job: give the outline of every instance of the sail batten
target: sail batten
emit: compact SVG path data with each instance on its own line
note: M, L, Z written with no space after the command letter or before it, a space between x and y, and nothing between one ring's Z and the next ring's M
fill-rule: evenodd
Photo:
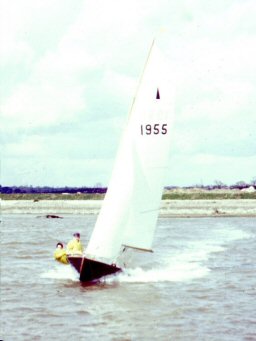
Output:
M169 149L171 139L170 131L172 123L172 108L170 104L171 93L170 86L166 78L167 73L166 65L154 43L153 42L139 85L129 116L129 120L118 151L109 186L98 218L87 248L86 253L93 255L96 259L101 258L109 259L110 262L115 260L124 245L141 250L152 250L153 237L157 221L161 198L164 185L164 175L167 169Z

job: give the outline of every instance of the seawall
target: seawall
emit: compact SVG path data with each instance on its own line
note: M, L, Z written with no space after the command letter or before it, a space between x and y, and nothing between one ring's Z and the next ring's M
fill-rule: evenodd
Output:
M256 200L252 199L243 199L241 200L236 199L232 200L162 200L159 215L162 217L196 217L219 216L247 216L256 217ZM1 214L22 214L45 215L83 214L98 214L102 204L102 200L42 200L38 201L26 200L1 200Z

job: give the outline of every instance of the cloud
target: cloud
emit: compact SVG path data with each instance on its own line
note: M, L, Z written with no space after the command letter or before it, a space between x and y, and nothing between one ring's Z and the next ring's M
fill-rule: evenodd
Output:
M35 127L52 125L61 122L70 121L74 119L75 114L85 109L85 104L82 95L84 88L81 86L72 87L59 85L58 87L54 87L52 84L46 83L34 85L32 84L26 84L19 86L12 96L9 97L2 106L2 123L4 123L6 129L13 130L29 129Z
M33 61L25 81L18 83L13 88L11 94L2 100L2 122L8 130L17 130L26 129L26 133L31 129L42 126L43 127L57 125L63 122L74 121L83 112L84 118L89 105L94 110L95 93L90 97L91 89L95 89L95 85L99 86L98 95L101 90L101 96L114 95L120 102L124 96L126 89L131 87L133 80L127 76L110 69L111 65L111 51L104 47L103 26L107 34L106 26L113 32L113 19L105 13L109 5L97 0L93 5L86 3L77 20L66 28L66 32L57 43L54 48L36 57L37 52L33 50L33 40L17 40L20 33L22 37L25 31L20 23L28 19L28 28L33 22L30 16L39 14L37 8L32 6L29 11L30 15L21 10L21 18L17 21L10 40L17 50L7 50L7 55L15 53L26 65ZM123 34L129 34L129 28L121 25L127 20L127 13L118 5L121 16L115 17L115 24L123 27ZM48 1L42 8L42 17L36 25L37 29L42 22L42 18L52 17L58 7L54 7L49 14L45 13L49 7ZM91 47L91 36L92 32L94 36L92 41L99 41L95 46L100 46L95 52ZM100 9L98 20L95 20L96 12ZM24 47L22 51L17 49L19 44ZM126 10L131 11L133 7L127 6ZM122 36L120 28L117 35ZM13 65L19 61L12 60ZM13 8L10 16L14 15Z
M213 154L199 154L195 155L187 155L185 159L182 155L172 155L170 162L169 170L166 179L166 184L175 184L180 186L201 185L207 185L214 184L216 180L222 180L225 184L230 185L234 184L239 181L244 181L248 183L252 180L255 175L254 171L256 162L256 156L243 157L245 156L238 157L236 156L221 156Z
M3 150L3 154L5 157L16 158L21 158L32 157L39 154L42 155L40 156L45 155L45 151L46 141L43 137L37 136L30 136L28 137L20 140L16 142L12 142L7 144L5 148Z
M33 185L64 186L93 186L97 183L101 182L105 187L108 183L111 172L112 164L110 160L105 158L99 159L75 159L71 160L67 157L62 157L48 158L50 157L38 158L35 154L34 157L27 158L25 163L16 158L6 158L1 170L5 185Z
M255 115L256 57L254 1L207 2L200 0L193 1L185 0L178 2L163 0L158 1L137 1L121 2L116 0L104 1L67 0L45 1L34 0L12 1L3 0L1 15L3 31L1 61L1 121L6 169L11 169L12 165L24 170L34 166L34 182L40 182L40 171L35 168L42 162L48 174L56 174L55 181L71 181L67 159L72 160L77 182L84 182L82 173L88 168L86 179L99 176L95 182L107 179L111 166L104 174L104 160L110 164L113 160L119 139L125 125L126 120L152 38L157 35L159 45L172 63L172 76L170 84L176 88L175 121L172 152L180 166L175 166L181 174L181 167L190 164L192 176L183 178L193 180L203 169L196 156L206 164L203 177L211 179L216 167L226 177L229 157L238 160L237 177L244 172L244 164L253 166L252 158L256 149L254 136L256 127ZM5 171L5 179L11 182L11 174ZM20 178L18 172L12 176L18 183ZM159 29L163 26L168 27L162 35ZM42 161L33 164L34 157ZM208 161L214 159L212 169ZM61 177L56 176L59 169ZM200 155L212 155L205 158ZM184 181L173 176L179 182Z

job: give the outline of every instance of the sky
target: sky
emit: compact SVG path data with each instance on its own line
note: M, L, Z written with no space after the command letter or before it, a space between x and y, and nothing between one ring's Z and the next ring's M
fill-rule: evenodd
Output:
M256 59L256 0L146 0L107 0L43 0L1 0L0 11L0 28L1 50L0 62L1 146L1 185L64 186L83 186L108 185L119 141L122 134L143 67L152 41L155 37L163 53L168 59L173 76L171 87L175 87L174 108L175 123L173 128L169 165L165 183L170 186L208 185L220 181L229 185L241 181L249 182L256 177Z

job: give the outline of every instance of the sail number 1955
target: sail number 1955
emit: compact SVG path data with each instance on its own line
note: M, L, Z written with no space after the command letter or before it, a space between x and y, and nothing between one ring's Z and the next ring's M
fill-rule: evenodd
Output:
M144 124L146 125L141 125L140 128L141 135L156 135L160 134L164 135L167 134L167 124Z

